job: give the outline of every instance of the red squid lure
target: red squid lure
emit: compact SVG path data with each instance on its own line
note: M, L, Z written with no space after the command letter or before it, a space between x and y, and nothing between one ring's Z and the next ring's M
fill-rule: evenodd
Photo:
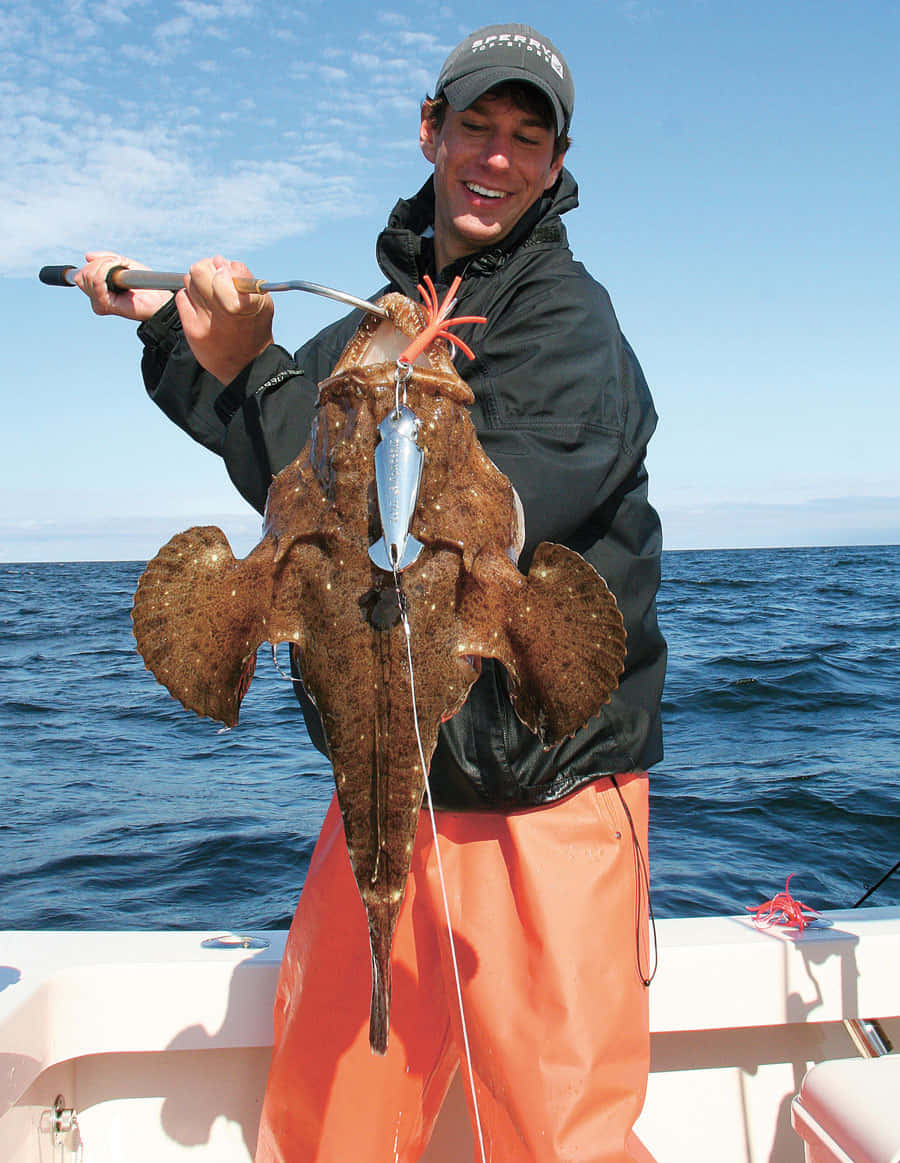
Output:
M777 893L772 899L754 907L746 906L753 915L754 922L758 927L767 928L777 924L802 931L808 925L810 920L818 918L820 913L792 897L789 890L789 883L794 873L787 876L784 891Z
M484 324L488 321L482 316L461 316L453 318L448 317L456 302L455 295L461 281L460 275L456 277L440 306L431 278L427 275L423 279L425 286L419 284L418 289L426 306L427 316L427 324L416 339L411 343L399 357L398 362L412 364L416 357L438 338L446 339L451 345L458 347L471 359L475 358L474 353L462 340L450 334L449 328L465 323L477 323Z

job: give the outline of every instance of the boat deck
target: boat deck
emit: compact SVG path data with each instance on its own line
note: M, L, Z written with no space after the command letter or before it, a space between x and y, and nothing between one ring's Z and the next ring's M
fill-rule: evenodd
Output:
M58 1094L77 1112L77 1129L58 1136L59 1158L73 1158L80 1133L85 1163L192 1160L243 1163L252 1156L272 1038L271 1007L286 932L263 932L267 949L208 949L201 942L216 934L196 932L0 932L0 1137L8 1163L28 1163L49 1158L54 1125L50 1111ZM857 1056L843 1022L847 1018L878 1018L895 1046L900 1044L900 908L829 912L824 925L799 934L757 929L747 916L659 921L660 968L651 990L652 1067L647 1099L637 1130L661 1163L729 1160L733 1163L801 1163L803 1146L790 1124L790 1103L812 1063ZM424 1163L446 1163L473 1156L461 1089L455 1084Z

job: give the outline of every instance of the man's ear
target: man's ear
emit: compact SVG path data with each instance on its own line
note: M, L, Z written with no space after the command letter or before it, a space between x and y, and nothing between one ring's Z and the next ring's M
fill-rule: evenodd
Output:
M544 187L545 191L550 189L554 185L558 178L564 163L564 154L560 154L551 164L550 172L550 176Z
M420 147L426 159L433 164L435 162L438 132L432 120L423 116L420 122L420 131L419 135Z

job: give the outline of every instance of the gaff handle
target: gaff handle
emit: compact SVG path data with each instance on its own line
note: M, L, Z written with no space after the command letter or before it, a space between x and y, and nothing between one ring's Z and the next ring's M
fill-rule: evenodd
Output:
M259 294L292 290L304 291L332 299L386 320L389 318L387 311L378 304L330 287L302 280L293 280L285 282L274 282L239 276L232 279L238 293ZM127 268L120 265L112 268L106 278L107 287L113 292L131 290L164 290L176 292L184 288L185 274L174 272L160 272L142 269ZM53 286L75 286L74 274L79 268L72 266L44 266L39 273L39 278L43 283Z
M184 274L176 272L163 272L140 269L132 269L119 265L111 268L106 277L106 283L109 291L144 290L166 290L175 292L184 289ZM75 286L74 273L80 268L70 265L64 266L46 266L41 269L38 276L42 283L53 286ZM262 280L245 277L235 277L233 281L238 292L253 293L261 293Z
M78 268L72 265L56 266L52 265L41 268L38 277L42 283L52 286L75 286L73 275Z

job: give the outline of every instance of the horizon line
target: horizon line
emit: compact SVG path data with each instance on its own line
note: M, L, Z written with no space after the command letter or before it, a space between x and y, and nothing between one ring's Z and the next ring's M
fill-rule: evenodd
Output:
M873 540L842 542L815 541L786 544L738 545L664 546L661 553L774 552L808 549L828 550L894 548L900 546L900 537L896 540ZM110 557L57 557L6 559L0 556L0 568L8 566L55 565L82 564L87 565L145 565L153 558L135 557L114 558Z

